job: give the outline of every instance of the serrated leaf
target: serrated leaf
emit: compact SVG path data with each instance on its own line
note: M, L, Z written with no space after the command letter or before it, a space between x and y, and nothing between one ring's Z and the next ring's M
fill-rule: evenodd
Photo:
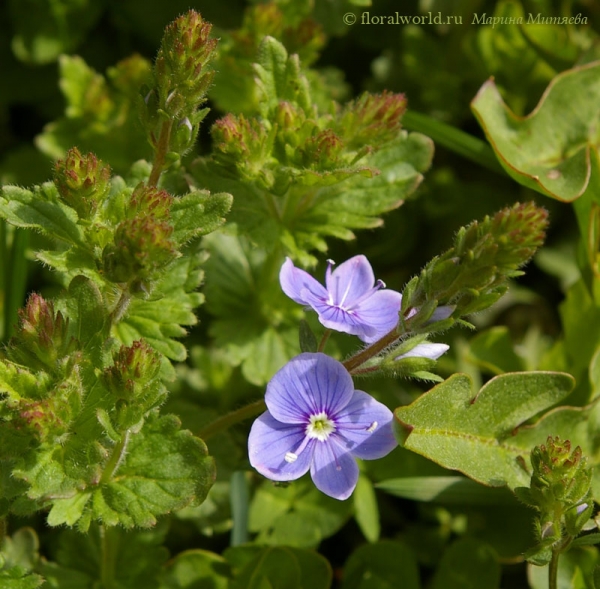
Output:
M211 194L205 191L195 191L174 200L170 210L171 222L174 228L172 239L179 244L183 244L194 237L210 233L222 225L225 221L224 216L229 212L232 202L232 195L225 193L219 193Z
M531 114L523 118L515 116L504 103L493 81L489 81L484 84L471 104L473 110L505 170L518 182L543 194L562 201L570 202L580 197L585 191L589 183L596 186L600 179L590 177L592 170L591 158L597 158L595 146L596 140L597 104L600 100L600 64L592 63L560 73L553 79L536 108Z
M373 544L363 545L352 553L344 568L344 575L341 589L394 589L402 587L404 589L420 589L421 586L416 556L411 549L399 542L384 541Z
M127 528L135 526L148 527L155 525L157 517L190 504L201 504L215 478L213 459L207 455L206 445L188 431L179 429L180 421L174 416L155 417L151 415L140 433L132 435L126 458L111 481L93 491L93 516L109 525L121 525Z
M31 191L15 186L3 186L0 192L0 215L15 226L35 229L50 237L54 238L71 245L83 246L83 233L77 224L78 216L74 210L56 200L56 189L52 183L47 183L39 187L36 187Z
M97 285L87 278L83 276L77 276L70 282L65 300L65 304L67 311L67 316L71 318L72 324L75 328L74 335L84 347L93 338L102 332L106 321L106 312L101 293Z
M200 266L206 255L195 247L169 265L154 288L152 301L137 299L132 300L122 321L113 326L113 333L124 345L130 345L134 341L143 338L155 349L171 360L182 361L187 357L187 351L184 345L173 338L183 337L186 333L184 326L195 325L198 321L193 311L204 301L204 295L194 291L200 286L203 274Z
M522 465L533 446L528 446L525 437L519 439L516 430L519 425L565 398L574 386L574 380L570 375L563 373L541 372L503 374L492 379L474 396L471 379L465 374L456 374L423 395L410 405L396 409L395 415L401 426L404 447L421 454L448 468L461 471L477 481L492 486L529 486L530 475Z

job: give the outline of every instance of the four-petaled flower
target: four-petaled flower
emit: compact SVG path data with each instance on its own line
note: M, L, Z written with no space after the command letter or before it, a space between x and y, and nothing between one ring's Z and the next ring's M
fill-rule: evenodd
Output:
M297 479L309 471L317 488L327 495L342 500L349 497L358 482L358 467L354 458L376 459L387 455L397 444L393 432L393 414L388 408L363 391L355 390L351 376L341 363L322 353L303 353L293 359L280 370L268 384L265 398L267 409L253 424L248 441L250 464L267 478L278 481L288 481Z
M318 314L320 323L330 329L358 336L364 343L373 343L398 325L401 300L401 293L385 288L385 284L380 280L376 281L370 264L365 256L358 255L341 264L332 272L333 262L329 261L325 279L326 288L306 272L295 267L291 259L287 258L280 271L280 283L284 293L298 303L313 308Z

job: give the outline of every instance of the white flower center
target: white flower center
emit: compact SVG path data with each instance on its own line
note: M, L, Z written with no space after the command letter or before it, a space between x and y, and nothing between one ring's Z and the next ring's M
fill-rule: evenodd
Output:
M310 416L309 423L306 427L305 433L308 438L315 438L320 441L324 441L328 439L329 435L335 431L336 429L335 423L330 419L324 411Z

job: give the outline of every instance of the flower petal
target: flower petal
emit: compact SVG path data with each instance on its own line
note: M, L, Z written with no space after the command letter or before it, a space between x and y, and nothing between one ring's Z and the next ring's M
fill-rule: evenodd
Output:
M377 332L376 328L372 327L364 322L364 321L358 314L353 311L349 311L333 305L316 296L304 290L304 294L307 302L318 314L320 323L326 327L333 330L358 336L362 339L364 337L374 336Z
M291 259L287 258L281 268L279 278L282 289L286 295L299 304L306 305L310 304L306 300L303 291L307 291L317 297L327 301L328 293L324 287L308 273L295 267Z
M394 328L398 323L402 297L400 293L395 291L386 289L375 292L370 296L359 303L354 310L357 317L363 324L371 327L374 331L374 333L365 332L364 336L359 336L361 340L367 343L371 343L379 339Z
M397 446L397 442L393 433L393 414L390 409L363 391L356 390L350 402L343 410L333 417L336 425L336 432L331 435L336 437L342 445L356 457L363 459L377 459L386 455Z
M352 378L346 369L341 363L322 353L304 353L294 358L278 371L268 384L265 399L268 408L274 418L281 422L289 424L307 424L310 416L324 412L329 415L336 413L346 406L352 397L354 389Z
M331 497L341 500L347 499L352 493L357 483L359 471L355 460L352 455L339 445L331 436L327 441L315 443L313 457L313 462L310 469L313 481L318 489Z
M420 343L407 352L399 356L394 360L411 357L418 357L427 358L432 360L436 360L448 350L449 346L445 344L431 343Z
M303 426L284 424L278 421L267 411L255 420L250 432L248 442L248 452L251 465L259 472L269 479L280 481L288 481L297 479L308 471L312 458L314 440L310 440L304 449L297 456L296 461L290 462L285 460L286 453L297 451L306 437Z
M326 276L326 284L327 290L332 299L334 305L338 306L349 307L355 301L371 289L375 285L375 280L372 268L366 257L362 255L358 255L353 257L341 264L330 273L328 272Z

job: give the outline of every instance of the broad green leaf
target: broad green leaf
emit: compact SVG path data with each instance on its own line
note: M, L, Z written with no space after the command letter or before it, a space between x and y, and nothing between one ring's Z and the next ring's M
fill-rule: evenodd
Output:
M202 502L214 480L215 475L213 459L207 455L206 445L200 439L193 437L189 431L179 429L179 420L174 416L150 416L141 432L132 435L124 462L117 471L111 482L101 485L93 491L92 504L93 516L109 525L120 524L128 529L134 526L149 527L155 525L157 517L190 504L198 504Z
M495 589L500 587L500 565L494 552L488 545L472 538L462 538L453 543L445 552L435 575L432 585L432 589L479 589L484 587L488 589Z
M514 506L516 502L516 497L505 488L489 488L464 477L452 476L419 476L390 479L377 483L376 487L396 496L417 501L430 502L438 502L444 504L475 505L495 505L504 504Z
M10 223L18 227L32 228L46 235L71 245L83 246L83 233L77 224L78 218L75 211L57 200L56 189L52 183L47 183L39 187L35 187L33 192L17 186L3 186L0 192L0 215Z
M495 374L501 374L505 372L515 372L524 369L523 362L515 353L509 330L504 326L496 326L479 333L469 341L469 352L472 360L485 371Z
M39 575L28 572L21 567L16 566L14 567L5 567L0 569L0 585L4 589L35 589L44 583L44 578Z
M543 372L509 373L493 378L475 395L472 389L471 379L465 374L456 374L423 395L409 406L397 408L395 414L401 428L402 445L429 458L447 468L459 470L475 480L491 486L525 486L529 484L530 475L523 464L533 446L529 446L526 439L519 440L517 428L526 421L565 398L572 389L574 382L572 376L564 373Z
M504 103L492 79L485 83L472 103L472 108L505 170L520 183L550 197L569 202L577 199L584 193L589 185L596 186L600 179L591 177L593 166L590 158L597 159L597 127L600 115L597 105L600 100L600 64L592 63L565 71L554 78L537 106L531 114L524 118L515 116Z
M34 589L40 586L44 581L42 577L32 572L39 559L39 540L33 528L20 528L11 536L5 536L0 547L0 587L8 589Z
M365 538L370 542L375 542L379 539L381 530L380 521L380 514L373 484L367 477L360 474L356 488L353 494L355 513L355 518Z
M352 553L345 566L342 585L342 589L420 589L421 586L416 556L411 549L399 542L383 541L372 544L363 545Z
M67 315L71 320L76 330L74 335L79 341L84 346L93 338L103 331L106 319L106 313L100 290L92 281L82 276L78 276L70 282L65 301L67 311Z
M324 539L334 534L351 517L352 503L336 501L320 493L307 478L303 478L286 487L276 487L270 482L265 482L256 492L251 503L249 518L249 530L258 533L257 543L276 545L282 544L299 547L315 547Z
M332 573L329 563L320 555L314 552L296 548L280 546L261 548L254 546L229 548L225 553L225 557L232 565L234 573L234 579L230 585L231 589L260 589L267 588L294 589L329 589L332 577Z
M228 589L231 576L230 566L223 558L214 553L202 550L189 550L179 554L168 563L161 575L159 589L198 589L202 587L209 587L213 589Z

